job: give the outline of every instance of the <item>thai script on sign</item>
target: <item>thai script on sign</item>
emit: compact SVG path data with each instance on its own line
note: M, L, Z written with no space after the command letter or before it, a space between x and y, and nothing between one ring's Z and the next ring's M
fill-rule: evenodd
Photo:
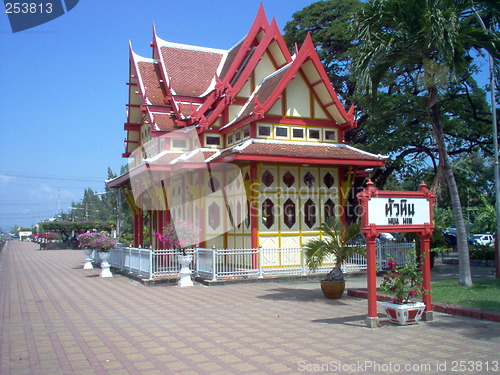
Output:
M414 216L415 212L415 207L414 203L407 203L407 199L400 199L400 203L395 203L395 199L389 198L385 206L385 213L386 217L389 216Z
M389 198L385 206L385 215L388 221L387 224L390 225L400 225L400 217L402 220L401 224L406 225L412 225L412 218L415 214L415 203L408 203L407 199L400 199L398 204L394 198Z

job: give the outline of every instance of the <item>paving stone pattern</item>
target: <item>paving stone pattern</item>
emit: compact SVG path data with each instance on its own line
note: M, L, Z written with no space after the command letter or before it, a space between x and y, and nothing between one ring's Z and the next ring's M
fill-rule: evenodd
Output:
M380 314L381 328L366 329L367 300L349 297L337 301L324 299L316 282L276 282L239 284L206 287L199 284L186 288L168 285L146 286L120 275L110 278L100 278L98 269L82 270L83 252L72 250L39 251L34 244L10 240L0 254L0 309L1 355L0 374L114 374L275 374L320 373L425 374L500 373L500 324L444 314L436 313L434 322L424 322L416 326L401 327L393 325Z

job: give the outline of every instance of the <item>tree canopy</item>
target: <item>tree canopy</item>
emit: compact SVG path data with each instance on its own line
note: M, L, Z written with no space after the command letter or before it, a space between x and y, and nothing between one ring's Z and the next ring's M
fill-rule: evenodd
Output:
M449 198L457 229L460 264L460 284L471 286L466 230L458 186L452 169L453 161L472 153L488 154L492 138L487 136L488 114L484 91L480 90L471 73L475 70L474 55L486 50L496 59L500 58L500 40L497 33L482 28L478 21L479 11L488 17L487 22L494 30L498 1L492 0L475 3L468 0L372 0L362 4L349 1L348 22L350 33L335 33L347 21L329 8L340 8L342 2L333 0L316 3L293 15L298 19L286 26L289 42L306 29L321 41L322 56L328 66L338 57L340 66L350 66L346 94L353 96L347 99L356 101L360 110L359 128L351 135L350 142L374 152L385 153L391 156L386 169L377 171L373 178L378 178L377 185L382 188L392 173L418 172L421 166L430 163L434 173L433 190L439 192L444 180L448 186ZM324 58L328 45L323 42L323 35L329 35L316 24L321 21L324 29L348 39L339 44L339 51L332 47L328 55L332 59ZM335 70L330 69L334 84L338 81Z

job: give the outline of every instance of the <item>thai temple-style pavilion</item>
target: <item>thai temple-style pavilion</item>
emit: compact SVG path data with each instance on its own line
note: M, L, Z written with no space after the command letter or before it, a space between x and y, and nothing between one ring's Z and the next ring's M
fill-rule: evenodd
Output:
M153 29L152 58L140 57L130 48L130 71L124 158L129 158L129 172L108 182L109 187L121 189L134 214L134 246L143 246L143 213L148 212L151 225L149 239L153 248L162 248L153 235L170 221L193 222L200 230L200 247L232 248L283 248L300 247L307 240L318 235L318 226L331 216L342 214L353 179L369 169L384 166L384 157L353 148L345 143L344 132L357 126L353 108L345 109L332 86L309 35L292 56L274 19L269 24L262 5L247 35L229 50L223 50L173 43L160 39Z

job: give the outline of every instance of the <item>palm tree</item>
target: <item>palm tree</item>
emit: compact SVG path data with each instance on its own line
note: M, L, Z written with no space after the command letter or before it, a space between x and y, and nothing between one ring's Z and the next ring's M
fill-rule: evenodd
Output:
M314 272L325 260L329 256L335 256L334 268L328 274L324 280L329 281L345 281L341 267L352 254L358 254L365 255L365 246L357 246L352 244L353 241L360 232L360 223L358 222L344 226L339 218L333 217L320 225L318 229L322 233L322 238L314 239L307 242L304 246L306 265Z
M421 93L424 97L423 101L439 156L438 175L445 180L448 186L457 232L459 263L459 285L472 286L466 230L456 182L450 163L440 119L440 91L456 76L464 73L471 59L468 53L471 49L479 50L483 48L492 54L496 59L500 58L500 44L498 36L481 29L471 13L473 2L469 0L370 0L355 18L354 28L359 38L359 47L353 62L353 72L361 87L371 96L376 92L381 81L390 78L395 79L403 74L412 73L413 79L420 81ZM484 1L493 5L497 0Z

